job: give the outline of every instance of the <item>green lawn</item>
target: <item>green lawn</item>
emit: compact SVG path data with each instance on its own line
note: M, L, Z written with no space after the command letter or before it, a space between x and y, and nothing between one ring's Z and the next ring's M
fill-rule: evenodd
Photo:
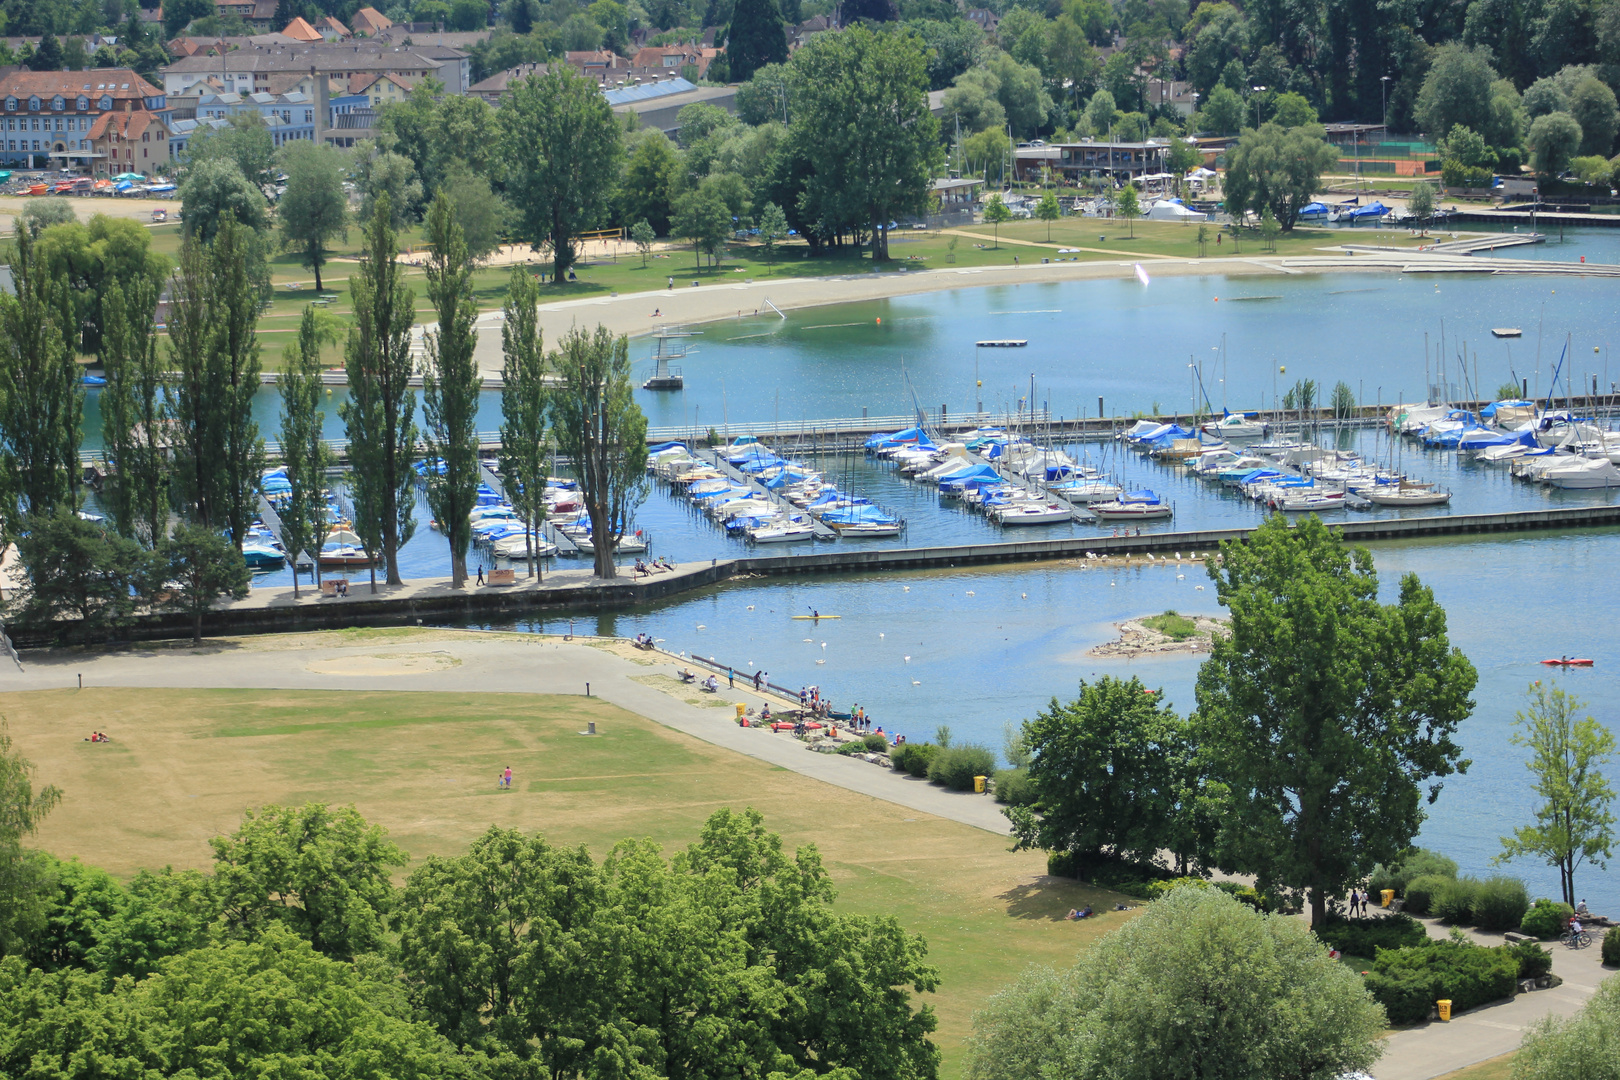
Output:
M1516 1054L1510 1053L1444 1075L1437 1080L1509 1080L1512 1074L1513 1060Z
M39 832L39 846L128 876L140 867L208 865L207 838L233 828L246 808L273 802L353 803L414 857L457 852L491 823L539 831L558 843L586 843L599 858L620 837L649 835L670 850L692 841L705 817L720 806L756 806L791 845L817 844L847 910L891 913L925 938L944 983L933 999L948 1076L957 1076L971 1012L1029 963L1066 965L1083 945L1122 920L1112 894L1045 877L1041 855L1009 852L1006 838L829 786L698 741L594 699L566 696L420 693L86 689L0 695L0 707L19 749L39 765L39 780L60 784L66 796ZM1065 921L1064 912L1090 902L1101 914L1083 924ZM427 637L409 664L443 663ZM509 764L516 774L512 792L496 791L495 774ZM80 741L92 727L109 732L115 741L101 746ZM596 721L599 738L578 737L589 719ZM380 655L341 662L399 663Z

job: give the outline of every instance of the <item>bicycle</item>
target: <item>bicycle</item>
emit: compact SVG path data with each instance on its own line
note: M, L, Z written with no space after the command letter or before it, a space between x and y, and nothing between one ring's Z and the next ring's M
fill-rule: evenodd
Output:
M1588 931L1583 929L1577 932L1573 930L1567 929L1559 939L1561 943L1572 949L1578 949L1588 947L1591 943L1591 937Z

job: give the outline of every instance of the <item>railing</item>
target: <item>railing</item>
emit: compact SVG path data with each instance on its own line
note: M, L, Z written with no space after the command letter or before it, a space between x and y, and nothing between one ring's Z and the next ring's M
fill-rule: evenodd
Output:
M753 436L759 438L805 438L846 434L870 434L919 426L916 413L870 417L683 426L648 428L649 442L704 440L711 429L727 441L738 436ZM1015 427L1046 424L1053 419L1048 409L1012 413L924 411L924 425L960 429L982 426Z

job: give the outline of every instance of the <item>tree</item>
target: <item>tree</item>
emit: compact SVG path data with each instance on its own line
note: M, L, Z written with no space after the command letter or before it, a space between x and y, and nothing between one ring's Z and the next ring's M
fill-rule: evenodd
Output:
M1518 827L1512 836L1502 838L1503 852L1495 861L1504 862L1523 856L1536 856L1558 869L1564 902L1575 905L1574 873L1584 861L1604 869L1614 843L1615 816L1611 809L1616 793L1599 768L1611 759L1616 745L1612 732L1590 716L1575 718L1585 704L1557 687L1544 687L1538 680L1528 688L1529 705L1516 715L1513 743L1531 751L1526 766L1535 777L1533 789L1542 802L1534 809L1536 824Z
M507 480L507 495L524 526L526 559L529 577L536 576L535 555L538 531L546 510L548 392L542 336L537 323L538 288L534 280L522 266L512 266L502 325L503 369L501 444L501 469Z
M361 196L360 219L374 218L378 205L387 205L390 215L389 226L397 232L410 224L424 196L424 188L412 158L385 148L381 143L364 143L355 155L355 185Z
M69 343L72 305L61 277L48 274L38 255L37 243L26 228L17 230L11 268L15 293L0 292L0 374L5 388L0 395L0 527L11 530L22 513L48 517L59 506L75 509L80 466L78 454L84 395L79 369Z
M286 144L281 151L282 165L287 174L286 189L278 201L276 215L285 249L300 251L302 264L314 273L316 291L322 290L321 269L327 260L327 245L334 237L346 240L348 228L347 197L343 187L346 162L343 152L330 146L298 138Z
M1581 146L1583 138L1581 127L1569 113L1555 112L1540 117L1531 124L1528 139L1531 168L1544 180L1555 179L1565 171Z
M29 199L17 219L18 225L27 227L32 236L38 237L43 230L53 225L78 223L78 219L72 202L64 197Z
M650 130L631 135L632 148L627 158L619 194L619 214L622 221L647 220L658 234L668 234L675 200L683 181L683 170L680 154L662 131Z
M209 250L210 330L208 365L214 398L210 405L221 426L219 442L224 455L207 465L223 475L219 519L200 523L225 528L239 552L257 515L258 487L264 467L264 450L252 407L260 386L261 361L257 333L260 297L251 279L251 267L256 249L256 237L227 214L222 220Z
M730 64L729 76L732 82L745 82L753 77L755 71L768 64L782 64L788 59L788 52L782 17L776 0L736 0L726 39L726 51Z
M729 209L717 193L700 189L689 192L678 201L671 227L672 233L693 242L697 269L702 270L701 256L708 253L718 264L726 240L734 230L733 218Z
M39 824L59 802L63 792L53 784L34 789L36 766L15 747L4 720L0 718L0 957L20 952L44 924L47 884L38 855L23 846L23 842L35 833Z
M463 588L466 580L466 554L471 542L470 513L476 504L480 475L476 420L482 382L475 359L477 303L473 292L468 252L448 196L441 190L430 208L426 222L428 295L438 314L437 327L425 334L427 369L424 376L424 409L427 428L427 500L450 547L452 588Z
M888 261L887 224L897 215L924 207L931 179L943 158L938 121L928 109L926 59L921 43L901 34L875 34L864 26L853 26L839 33L818 35L794 53L796 117L789 134L806 160L816 163L815 172L805 180L804 204L813 217L863 223L869 227L874 261Z
M359 269L349 278L356 324L346 343L346 367L351 399L338 407L348 433L356 532L372 562L372 587L375 591L375 560L383 558L388 585L401 584L397 551L414 534L414 474L410 464L416 441L415 396L408 387L411 375L410 335L414 317L414 293L404 283L397 257L397 235L391 226L392 209L387 195L380 196L367 225Z
M261 191L250 183L232 161L217 159L201 162L188 168L180 192L185 229L205 243L212 241L222 218L228 214L241 223L257 231L265 229L268 219L267 204Z
M207 161L224 161L233 163L254 189L260 191L271 181L276 155L272 136L266 121L256 110L232 113L223 127L201 127L187 145L187 160L192 167Z
M1276 96L1270 119L1281 127L1289 128L1315 126L1319 121L1318 114L1302 94L1287 92Z
M1085 109L1084 118L1088 128L1094 136L1105 139L1109 139L1114 124L1119 112L1114 94L1105 89L1100 89L1090 99Z
M1414 574L1402 578L1397 603L1381 606L1371 556L1363 548L1346 551L1320 519L1310 515L1294 527L1280 514L1264 522L1244 544L1223 544L1220 561L1207 566L1220 602L1231 611L1231 635L1216 640L1198 678L1193 729L1210 780L1227 785L1220 823L1218 863L1227 870L1254 874L1263 891L1279 887L1308 895L1313 926L1322 923L1328 901L1406 848L1421 826L1420 787L1427 783L1430 802L1439 795L1440 779L1468 766L1452 736L1472 709L1475 668L1447 641L1444 612Z
M285 349L286 365L278 380L282 406L280 437L284 470L290 487L288 500L279 512L283 542L294 568L295 599L298 594L297 559L302 552L310 555L318 582L319 554L330 529L323 490L332 455L324 439L324 412L320 407L323 391L320 343L314 307L305 306L296 341Z
M762 210L758 227L761 242L765 249L769 263L774 264L779 243L788 237L791 230L786 216L781 207L772 202L767 202Z
M1612 1034L1620 1020L1620 983L1606 979L1598 984L1597 989L1577 1013L1570 1017L1545 1016L1527 1030L1513 1060L1514 1080L1561 1080L1572 1077L1602 1077L1613 1071L1614 1054Z
M99 353L102 348L101 334L107 290L114 282L124 286L137 276L147 279L160 294L170 271L167 258L151 250L150 231L135 220L114 218L98 213L82 224L76 221L49 226L38 235L37 257L48 275L64 282L71 301L71 313L64 324L70 348L82 353Z
M211 0L172 0L164 6L164 30L165 40L171 40L180 36L180 34L193 20L214 15L217 9Z
M629 236L641 255L644 269L647 265L647 259L652 245L656 240L656 233L653 228L646 220L642 219L634 224L630 229Z
M1120 192L1115 212L1129 223L1130 237L1134 238L1134 220L1141 215L1142 211L1140 201L1133 183L1127 181Z
M999 248L999 225L1011 220L1011 213L999 193L992 193L986 203L983 212L983 221L993 225L993 242L995 247Z
M1208 228L1206 224L1200 223L1196 232L1195 239L1199 249L1199 254L1202 258L1206 253L1209 234Z
M480 264L498 250L510 215L504 200L494 192L485 176L461 169L439 189L448 197L454 209L455 222L461 231L470 264Z
M559 453L573 461L591 526L596 578L615 578L614 548L630 527L633 511L646 494L646 419L633 397L627 339L598 326L594 334L575 328L563 336L560 350L550 355L550 364L559 384L551 396L552 429Z
M160 544L161 570L166 596L160 603L163 608L188 615L193 621L193 645L201 644L203 618L220 598L241 599L248 596L251 574L237 545L213 529L204 526L182 523Z
M1419 180L1413 187L1407 203L1408 212L1419 224L1424 231L1434 214L1435 198L1434 188L1428 182Z
M1336 151L1322 138L1320 129L1302 128L1286 129L1269 122L1256 130L1245 131L1228 154L1228 163L1224 186L1227 210L1240 218L1247 210L1259 214L1269 208L1284 232L1291 231L1297 222L1300 209L1310 202L1318 188L1321 175L1337 161Z
M1110 857L1150 862L1169 844L1170 820L1176 811L1174 777L1180 760L1189 755L1185 722L1161 704L1163 695L1145 689L1139 680L1105 677L1093 684L1082 681L1078 698L1062 705L1055 697L1048 707L1022 725L1021 742L1030 750L1029 781L1036 797L1033 805L1006 809L1017 848L1035 848L1072 855L1082 873Z
M103 486L102 501L119 532L155 547L166 532L169 477L167 441L163 429L165 372L159 359L155 318L157 293L148 279L139 276L129 281L127 291L116 283L108 287L103 305L104 325L101 360L107 382L100 401L105 452L115 467Z
M1175 175L1179 192L1182 179L1188 173L1202 165L1203 159L1202 153L1196 143L1182 137L1176 136L1170 139L1166 162L1167 168Z
M254 935L279 922L287 926L325 955L342 961L380 947L395 897L391 871L408 860L381 827L367 822L353 806L333 808L312 802L299 807L269 806L245 814L241 826L228 837L213 837L214 875L227 926Z
M19 532L16 541L18 557L27 573L26 581L11 596L10 610L18 622L41 628L62 620L77 620L76 634L85 640L111 636L134 612L136 595L143 591L149 575L146 552L135 541L105 532L99 524L81 519L66 502L49 513L30 514L23 522L27 532Z
M1043 194L1036 208L1035 213L1036 218L1047 223L1047 242L1051 241L1051 223L1061 217L1061 207L1055 192L1049 190Z
M1620 124L1620 113L1614 91L1598 78L1589 75L1577 82L1571 91L1568 111L1579 125L1583 134L1580 152L1585 155L1607 157L1614 146L1616 131Z
M518 216L520 234L537 250L546 245L552 252L554 282L562 282L577 259L577 236L600 221L606 210L622 152L619 133L611 108L594 83L579 77L559 64L544 77L532 76L519 84L498 114L510 167L508 190Z
M1275 252L1277 238L1281 231L1281 227L1269 206L1262 211L1259 226L1264 250Z
M1148 905L1143 913L1097 941L1068 972L1032 967L1017 983L995 995L975 1018L966 1073L970 1080L1019 1080L1040 1075L1139 1080L1155 1077L1322 1077L1348 1075L1369 1068L1379 1055L1386 1017L1355 971L1335 960L1303 923L1284 915L1265 915L1211 887L1184 885Z
M1482 48L1470 48L1460 43L1451 43L1440 47L1435 54L1418 95L1415 117L1422 130L1435 139L1444 138L1456 124L1463 124L1478 132L1491 128L1490 110L1493 84L1498 76L1491 65L1489 51Z

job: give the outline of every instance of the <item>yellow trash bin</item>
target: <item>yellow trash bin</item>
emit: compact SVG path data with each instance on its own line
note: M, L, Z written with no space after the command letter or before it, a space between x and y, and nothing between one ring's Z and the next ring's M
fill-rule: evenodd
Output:
M976 775L974 778L974 789L976 793L983 794L986 789L986 785L987 777L982 775Z
M735 705L736 717L739 721L745 716L747 707L745 703L736 703Z
M1381 890L1381 906L1388 909L1392 904L1395 894L1395 890L1391 889Z
M1451 1013L1452 1001L1449 999L1439 999L1437 1003L1438 1016L1441 1021L1449 1022L1451 1018Z

